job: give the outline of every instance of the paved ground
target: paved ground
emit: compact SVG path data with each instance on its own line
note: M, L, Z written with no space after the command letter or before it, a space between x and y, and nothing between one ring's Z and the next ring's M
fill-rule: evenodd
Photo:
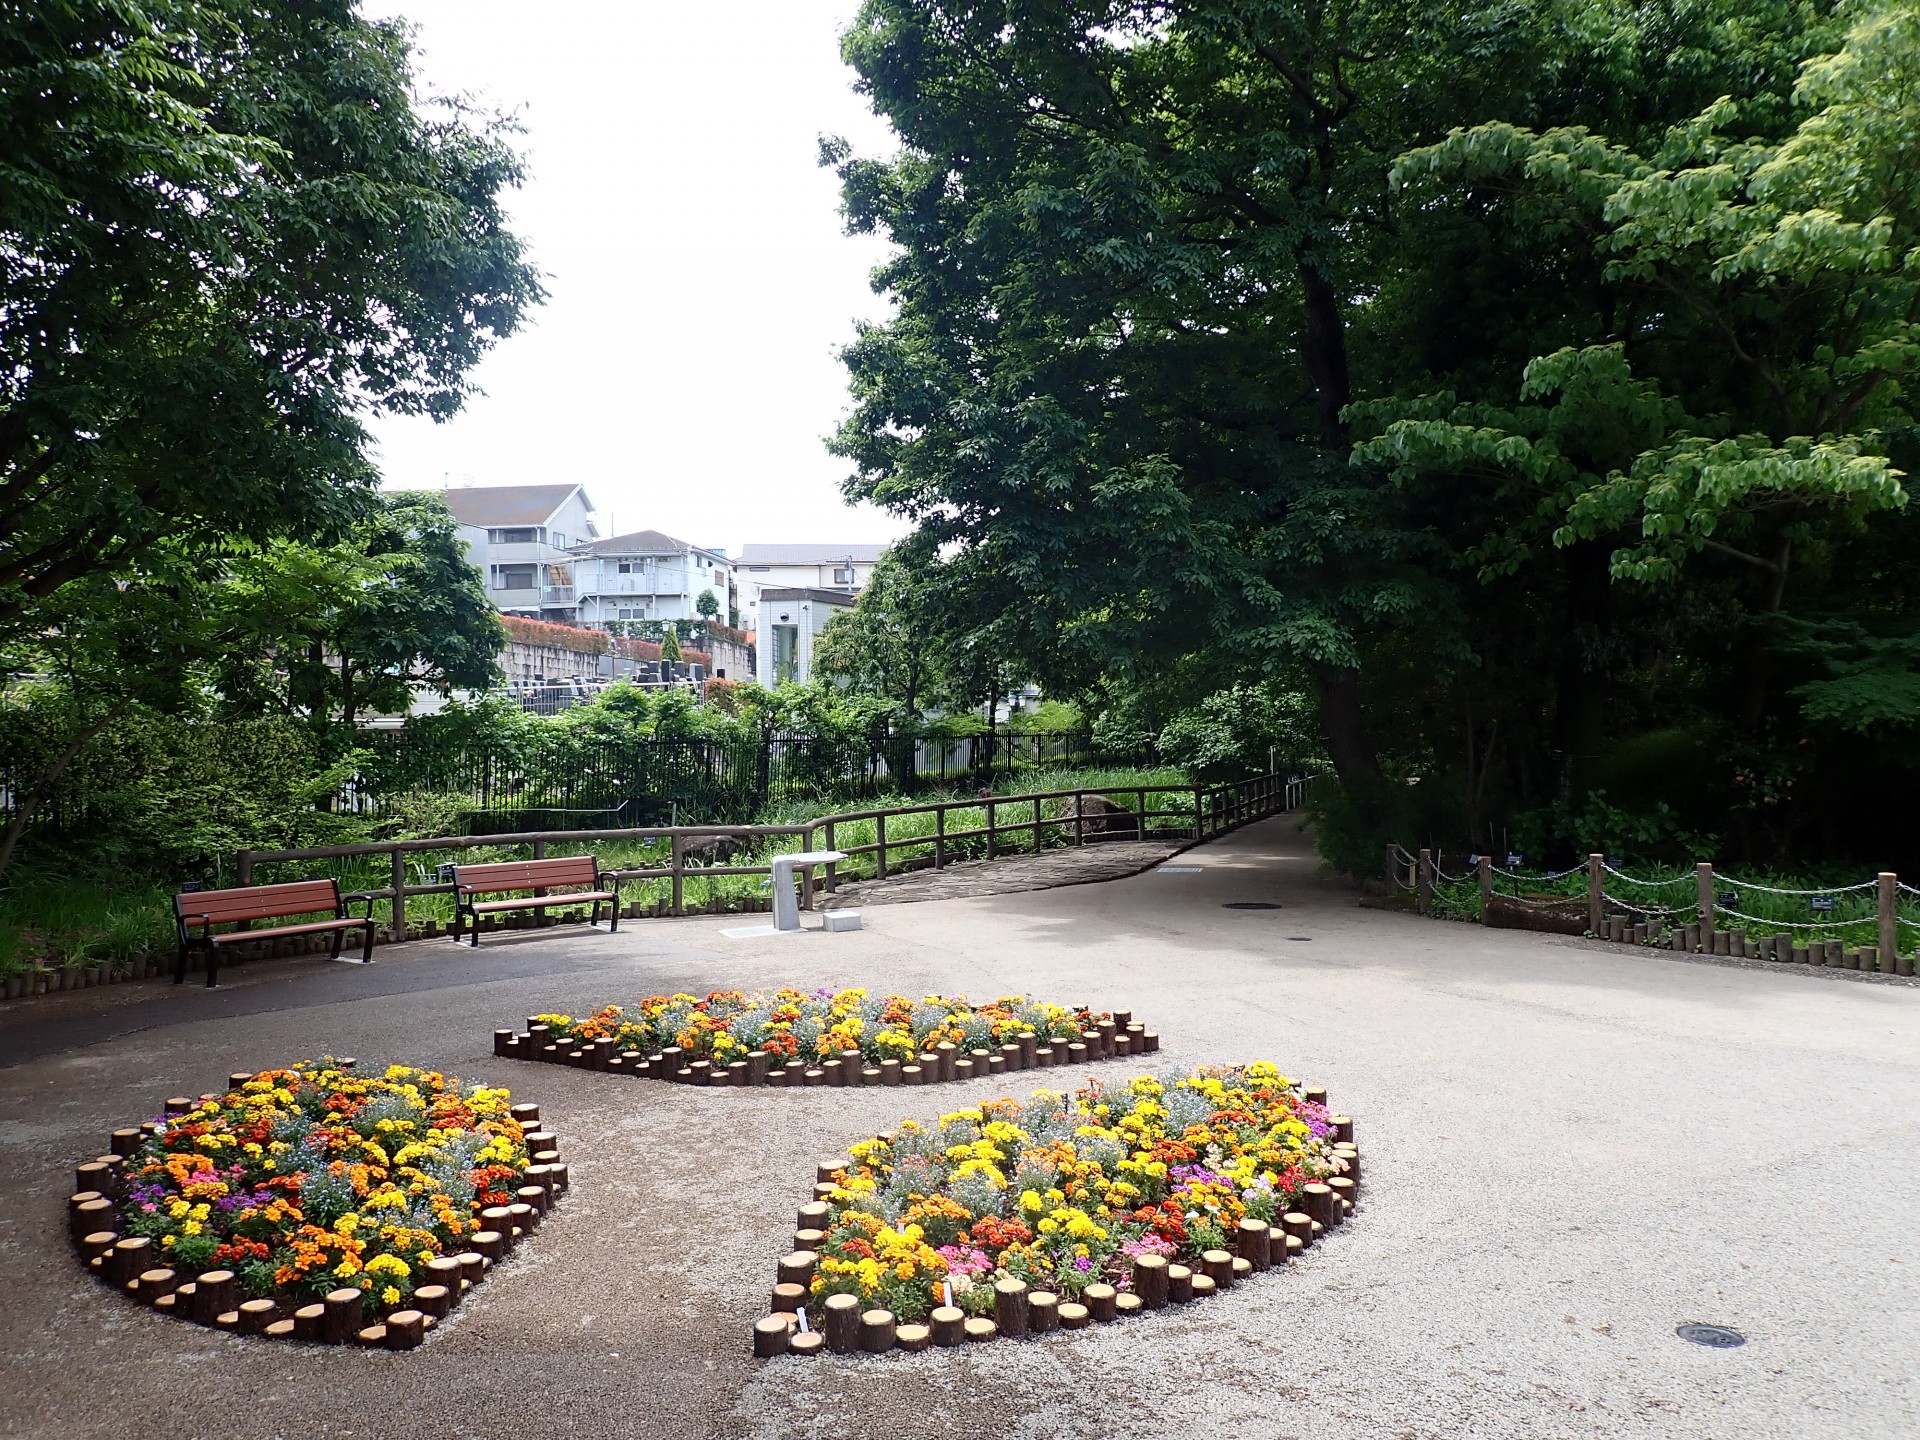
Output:
M64 1046L0 1071L1 1433L24 1436L263 1440L267 1437L916 1437L1887 1437L1920 1434L1920 1276L1910 1208L1920 1152L1920 993L1810 972L1773 973L1370 911L1311 879L1312 862L1286 822L1274 820L1181 856L1203 870L1009 896L871 908L862 933L724 940L722 917L631 926L615 939L574 930L497 936L474 958L448 944L398 948L375 970L311 966L213 996L82 993L97 1008L0 1029L1 1051L56 1023ZM489 1030L533 1010L684 987L790 982L998 992L1018 988L1131 1009L1163 1032L1167 1064L1265 1057L1321 1084L1359 1121L1368 1187L1357 1222L1289 1271L1195 1308L1079 1335L918 1356L755 1364L743 1352L816 1158L909 1115L1007 1089L993 1080L935 1092L700 1092L491 1059ZM65 1248L61 1210L69 1164L168 1093L214 1085L229 1071L327 1050L422 1061L510 1084L540 1102L574 1162L575 1192L543 1232L424 1349L409 1356L268 1346L210 1334L136 1309L82 1278ZM1672 1327L1694 1319L1738 1327L1751 1343L1717 1352L1678 1341ZM1279 910L1223 910L1235 900L1275 900Z
M1172 857L1185 842L1127 840L1099 842L1001 859L958 862L942 867L847 884L822 897L822 909L860 908L864 906L985 897L1128 878Z

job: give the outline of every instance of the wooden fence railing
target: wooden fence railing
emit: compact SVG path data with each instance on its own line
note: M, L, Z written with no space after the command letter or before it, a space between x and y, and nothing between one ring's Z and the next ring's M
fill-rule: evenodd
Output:
M666 914L682 915L688 877L772 875L772 863L688 865L690 841L719 838L758 847L790 840L801 851L822 845L853 857L872 856L877 879L909 868L944 868L956 843L983 838L987 857L1036 852L1056 843L1075 845L1118 839L1203 840L1254 820L1299 807L1307 780L1271 774L1212 786L1155 785L1060 790L1008 796L986 796L832 814L798 825L710 825L550 831L438 837L276 850L245 849L237 853L237 883L251 885L260 866L319 860L386 858L387 886L352 890L351 895L388 904L393 934L403 934L407 897L453 893L452 880L409 877L409 861L428 853L523 848L544 859L552 846L590 846L611 841L669 841L667 865L616 869L621 882L659 880L671 882ZM949 829L948 816L969 810L984 810L985 824ZM931 833L909 834L900 829L911 817L933 816ZM844 844L848 828L872 823L874 839ZM803 875L800 898L804 909L813 905L815 881ZM822 880L833 891L844 877L840 865L829 865Z

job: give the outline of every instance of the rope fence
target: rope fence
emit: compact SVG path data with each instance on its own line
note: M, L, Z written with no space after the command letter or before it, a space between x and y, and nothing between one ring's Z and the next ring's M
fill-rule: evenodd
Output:
M1552 872L1520 869L1518 855L1507 855L1507 866L1494 865L1492 855L1468 854L1469 873L1450 874L1438 849L1412 850L1396 843L1386 847L1386 864L1393 891L1413 893L1418 913L1500 927L1545 930L1703 954L1829 966L1907 976L1914 975L1914 931L1920 931L1920 890L1886 871L1871 879L1823 887L1776 886L1718 872L1707 862L1667 876L1639 876L1620 869L1605 854L1590 855L1586 864Z

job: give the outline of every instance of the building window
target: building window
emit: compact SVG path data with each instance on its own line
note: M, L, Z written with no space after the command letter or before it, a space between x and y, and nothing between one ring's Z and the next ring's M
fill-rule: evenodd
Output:
M639 573L638 567L636 563L623 561L618 563L617 570L619 574L624 574Z
M567 541L564 533L556 531L552 535L552 544L555 548L566 549Z
M853 566L835 567L833 574L833 584L851 586L855 579L855 572Z
M773 626L773 674L775 683L798 681L798 626L789 624Z
M544 538L544 530L538 527L492 528L488 533L490 542L497 544L514 544L537 543Z
M498 590L511 590L534 589L538 584L538 567L533 564L506 564L491 566L491 588Z

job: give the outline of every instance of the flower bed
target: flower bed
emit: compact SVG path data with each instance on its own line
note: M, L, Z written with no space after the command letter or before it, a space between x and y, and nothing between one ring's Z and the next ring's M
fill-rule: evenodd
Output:
M1329 1113L1323 1091L1300 1088L1266 1062L1107 1086L1094 1079L1071 1094L1040 1090L1027 1101L1001 1099L854 1145L849 1159L821 1164L814 1201L801 1209L795 1250L781 1260L769 1315L754 1324L755 1354L907 1350L1070 1329L1205 1297L1285 1262L1346 1219L1356 1193L1360 1162L1349 1119Z
M495 1054L698 1085L916 1085L1156 1052L1160 1041L1126 1011L1098 1012L1012 996L977 1005L958 995L913 1001L897 996L871 996L865 989L800 991L787 989L768 994L720 991L701 999L687 994L650 997L629 1008L612 1004L586 1017L551 1014L530 1017L526 1032L494 1031Z
M512 1103L507 1089L468 1086L435 1072L396 1065L377 1073L359 1073L354 1060L329 1058L230 1078L228 1092L168 1100L162 1118L112 1133L110 1153L79 1166L69 1206L72 1234L90 1268L115 1287L171 1314L227 1330L284 1338L411 1348L538 1222L569 1182L552 1136L538 1128L538 1107Z

